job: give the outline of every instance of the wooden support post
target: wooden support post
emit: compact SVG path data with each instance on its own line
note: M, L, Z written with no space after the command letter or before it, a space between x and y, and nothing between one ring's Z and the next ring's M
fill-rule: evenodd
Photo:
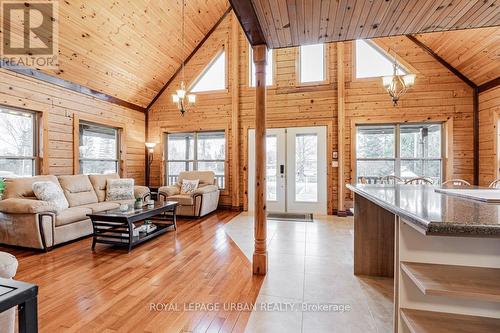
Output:
M266 193L265 189L266 185L266 92L266 77L267 49L266 45L257 45L253 47L253 57L255 66L256 98L255 125L255 204L254 229L255 245L253 257L253 274L265 275L267 271L267 246Z
M232 108L231 120L232 154L231 177L231 204L233 209L240 209L239 176L239 137L240 133L239 128L239 104L240 100L239 96L239 59L240 55L239 50L239 30L240 28L238 20L234 12L231 18L232 22L231 46L231 77L232 81L231 86Z
M345 127L345 88L344 65L344 42L337 42L337 95L338 93L337 102L337 129L338 149L337 147L338 155L338 200L337 215L346 217L345 200L345 186L344 165L345 141L344 143L345 135L344 129Z

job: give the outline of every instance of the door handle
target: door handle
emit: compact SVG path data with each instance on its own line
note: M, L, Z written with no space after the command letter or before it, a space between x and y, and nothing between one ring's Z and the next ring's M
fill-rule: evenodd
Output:
M283 176L284 172L284 167L285 167L282 163L280 166L280 174L282 174Z

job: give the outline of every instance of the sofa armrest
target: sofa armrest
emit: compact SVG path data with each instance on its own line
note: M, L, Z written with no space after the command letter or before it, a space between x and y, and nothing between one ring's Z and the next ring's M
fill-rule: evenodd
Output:
M57 213L57 208L53 204L46 201L32 199L14 198L8 198L10 199L0 200L0 212L12 214L27 214L50 213Z
M135 187L134 185L134 196L137 200L137 198L141 198L142 201L145 201L146 199L150 194L150 190L148 187L144 186L140 186L136 185Z
M195 195L197 195L219 191L219 190L218 186L214 185L205 185L207 186L200 187L195 190L192 194Z
M180 194L180 190L179 186L173 185L169 186L163 186L158 189L158 192L166 197L172 196L178 194Z

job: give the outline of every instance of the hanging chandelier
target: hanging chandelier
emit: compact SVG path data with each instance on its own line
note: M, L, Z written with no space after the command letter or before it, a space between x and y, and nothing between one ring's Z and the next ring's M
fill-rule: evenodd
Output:
M412 74L398 75L398 70L399 66L395 56L394 60L393 71L393 76L386 76L382 77L382 82L384 87L392 98L393 105L396 106L401 96L405 94L409 88L413 86L415 81L416 75Z
M173 103L175 103L182 116L187 112L187 107L193 107L196 101L196 96L193 94L187 94L186 87L185 88L184 76L185 62L183 59L182 64L181 72L182 78L180 83L180 87L172 97ZM185 12L184 14L185 8L185 0L183 0L182 3L182 50L185 51Z

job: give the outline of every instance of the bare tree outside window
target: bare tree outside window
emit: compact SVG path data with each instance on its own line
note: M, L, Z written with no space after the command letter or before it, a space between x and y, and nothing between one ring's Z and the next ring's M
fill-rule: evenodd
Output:
M36 138L35 134L36 128L36 113L2 107L0 110L0 177L31 176L35 174L36 148Z
M101 174L118 173L118 146L119 142L118 129L91 123L83 122L80 125L80 144L79 148L80 162L80 173L85 174Z
M177 182L177 178L180 172L196 170L205 171L214 171L219 188L225 188L225 153L226 149L225 140L225 131L212 131L210 132L177 133L167 134L167 160L166 162L167 184L171 185Z

